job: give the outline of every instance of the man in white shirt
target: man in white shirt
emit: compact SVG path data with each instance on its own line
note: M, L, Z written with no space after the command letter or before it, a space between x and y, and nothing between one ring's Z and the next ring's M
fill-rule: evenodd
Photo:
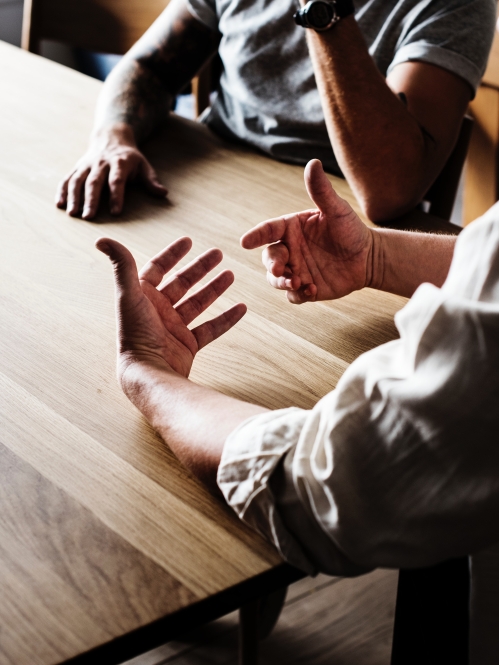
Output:
M273 412L191 383L187 378L196 352L225 332L244 315L245 305L238 304L222 315L191 330L186 327L230 285L234 276L227 270L175 308L176 303L221 260L221 252L213 249L172 277L157 291L156 286L190 248L189 239L179 239L145 266L138 277L133 259L127 249L111 239L99 239L97 247L110 256L115 268L119 316L118 374L123 389L187 467L207 484L219 488L240 517L272 541L287 561L309 573L320 571L335 575L356 575L376 567L418 567L483 550L499 540L499 210L498 205L462 232L460 238L367 228L344 200L336 195L317 160L306 167L305 182L317 208L261 223L241 239L247 249L270 244L263 254L270 284L286 291L291 303L337 298L367 286L412 297L395 318L401 338L365 353L349 366L334 391L322 398L312 410L292 408ZM480 648L497 658L497 637L480 635ZM475 662L498 662L484 656ZM484 601L474 593L477 607Z

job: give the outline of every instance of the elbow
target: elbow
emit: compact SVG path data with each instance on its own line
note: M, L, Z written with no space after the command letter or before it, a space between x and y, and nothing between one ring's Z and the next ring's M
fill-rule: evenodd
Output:
M383 192L375 191L366 193L359 197L359 202L364 215L371 221L377 224L394 220L401 217L411 211L420 203L421 197L416 195L411 191L401 187L399 190L392 190Z

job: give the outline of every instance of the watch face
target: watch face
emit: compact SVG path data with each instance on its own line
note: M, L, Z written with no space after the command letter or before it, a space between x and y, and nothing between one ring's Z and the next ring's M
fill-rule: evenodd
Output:
M307 17L310 25L317 29L325 28L329 26L334 14L333 9L330 3L319 1L321 0L317 0L311 4L307 13Z

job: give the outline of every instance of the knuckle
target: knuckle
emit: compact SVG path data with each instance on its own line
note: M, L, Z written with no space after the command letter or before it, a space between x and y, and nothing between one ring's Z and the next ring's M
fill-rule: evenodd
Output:
M72 183L77 186L84 182L86 180L88 173L87 171L79 171L75 173L71 179Z

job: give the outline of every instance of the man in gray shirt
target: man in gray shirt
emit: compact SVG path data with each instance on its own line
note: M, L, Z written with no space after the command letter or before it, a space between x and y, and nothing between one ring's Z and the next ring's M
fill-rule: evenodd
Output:
M60 184L55 203L70 214L90 219L96 215L104 184L109 182L111 214L122 212L126 181L138 177L152 193L163 197L167 193L138 147L166 117L174 97L218 49L223 67L217 97L204 120L212 130L224 136L244 141L278 159L301 164L319 157L328 171L343 172L365 212L373 221L397 217L421 201L453 148L467 106L483 74L492 40L496 13L496 0L353 0L339 0L325 8L342 15L323 30L297 25L292 16L300 8L296 0L172 0L161 16L122 60L105 83L98 105L95 126L88 151ZM307 16L298 21L314 24L310 4Z

